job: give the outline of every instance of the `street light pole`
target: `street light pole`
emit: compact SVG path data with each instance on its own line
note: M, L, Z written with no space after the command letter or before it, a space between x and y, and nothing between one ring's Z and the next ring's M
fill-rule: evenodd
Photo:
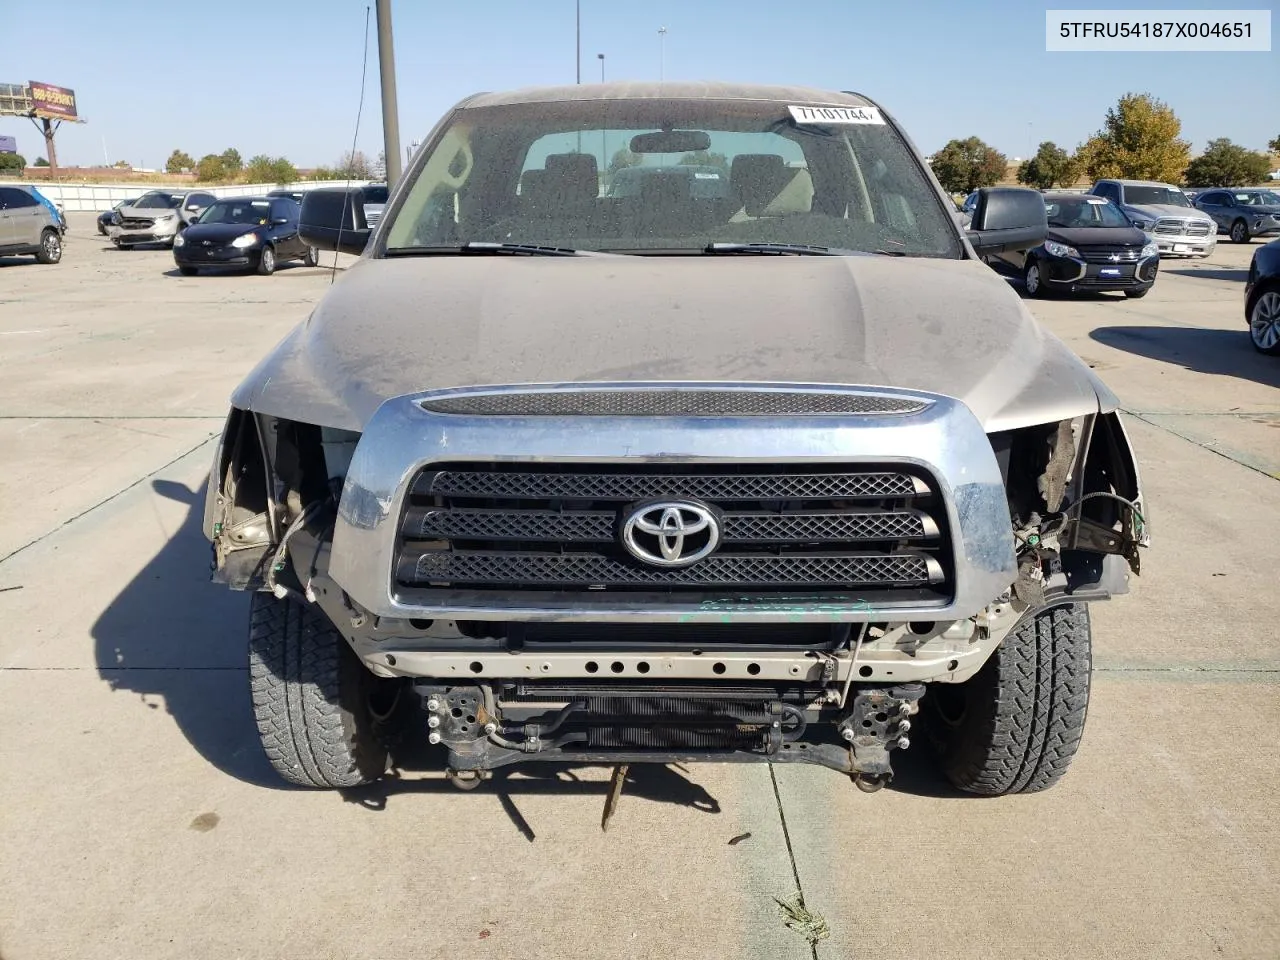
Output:
M659 26L658 31L660 42L660 81L665 79L665 37L668 31L665 26Z
M581 0L576 0L575 11L576 44L575 51L576 84L581 84L581 35L580 4Z
M398 114L390 0L376 0L376 11L380 71L382 112L384 139L384 159L388 184L393 187L401 176L402 164L398 123Z
M601 167L602 171L607 165L606 146L606 129L602 122L601 129ZM602 85L605 81L605 56L602 52L596 55L600 62L600 78Z

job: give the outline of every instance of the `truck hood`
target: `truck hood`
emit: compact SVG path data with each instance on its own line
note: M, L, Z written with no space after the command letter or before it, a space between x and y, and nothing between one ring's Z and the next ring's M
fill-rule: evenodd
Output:
M1126 213L1131 213L1154 220L1164 217L1200 220L1211 220L1209 216L1196 208L1162 204L1139 205L1125 204L1123 208Z
M393 397L432 389L490 384L643 381L793 382L903 387L949 395L965 402L989 431L1069 418L1118 405L1115 398L1077 357L1036 323L1007 282L978 261L877 257L774 256L584 257L439 256L361 260L344 275L305 322L296 327L234 392L234 406L295 420L360 431L380 404Z

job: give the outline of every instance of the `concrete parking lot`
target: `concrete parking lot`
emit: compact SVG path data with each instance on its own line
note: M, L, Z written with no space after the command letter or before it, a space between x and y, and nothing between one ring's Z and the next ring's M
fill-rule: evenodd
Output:
M1032 301L1033 312L1084 357L1122 398L1143 466L1155 541L1131 595L1094 608L1096 674L1086 741L1067 779L1046 794L990 800L958 796L936 776L920 743L904 756L893 788L867 796L827 769L764 765L634 769L610 831L599 830L607 770L532 767L465 794L451 788L423 751L377 787L335 794L284 789L262 759L249 709L244 650L247 598L207 584L208 548L200 536L201 493L229 391L326 291L330 271L287 265L274 276L178 277L167 250L116 251L94 234L91 215L74 215L63 264L45 267L0 257L0 613L7 625L0 638L0 954L7 960L58 958L494 957L831 958L1280 958L1280 591L1280 362L1250 349L1240 296L1251 247L1223 244L1209 261L1168 261L1148 298ZM799 893L831 931L815 948L785 924L777 903Z

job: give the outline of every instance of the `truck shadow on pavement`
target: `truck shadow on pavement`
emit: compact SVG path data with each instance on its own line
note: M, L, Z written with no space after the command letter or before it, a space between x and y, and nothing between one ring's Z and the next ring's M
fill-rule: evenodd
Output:
M190 505L182 526L101 614L92 628L98 673L112 690L137 693L151 709L165 708L191 745L214 766L237 779L262 787L282 787L261 751L251 710L244 643L248 620L248 597L208 583L210 549L202 530L204 485L194 492L178 482L152 480L155 494Z
M1256 382L1271 387L1280 387L1280 360L1260 354L1251 345L1248 331L1242 320L1240 331L1176 326L1119 326L1101 327L1090 331L1090 337L1095 341L1122 351L1180 366L1194 372L1232 377Z
M211 550L202 530L205 485L194 491L179 483L154 479L150 485L156 494L189 506L181 527L99 616L92 628L97 670L112 691L136 693L149 709L165 709L193 748L215 768L253 786L283 790L294 789L278 778L262 752L253 716L247 674L248 596L208 582ZM522 795L598 795L603 803L608 784L604 779L579 777L580 765L536 762L498 771L477 793L498 793L504 810L522 834L532 841L534 832L512 799ZM369 810L384 810L390 796L458 791L442 776L444 753L423 742L407 742L392 752L392 770L384 781L341 792L343 799ZM719 802L681 768L648 764L631 766L624 791L628 795L719 814Z
M1248 272L1246 268L1233 269L1229 268L1206 268L1202 269L1190 268L1177 268L1165 267L1160 270L1161 274L1171 274L1189 278L1243 283L1247 278Z

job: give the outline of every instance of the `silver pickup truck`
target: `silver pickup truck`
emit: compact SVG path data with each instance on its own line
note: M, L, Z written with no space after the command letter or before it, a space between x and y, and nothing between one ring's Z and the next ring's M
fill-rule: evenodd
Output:
M585 86L478 95L460 103L436 126L370 232L358 190L310 191L301 218L307 243L362 254L317 307L235 390L208 488L205 524L217 581L254 592L248 641L253 702L265 753L285 780L314 787L351 787L385 773L388 738L412 735L441 746L455 783L471 787L505 764L547 760L589 764L712 761L814 762L845 773L867 791L889 782L891 752L924 742L957 788L985 795L1045 789L1063 775L1082 737L1090 682L1090 602L1125 592L1148 538L1137 465L1111 393L978 257L1043 241L1045 206L1034 190L984 189L966 230L916 150L883 108L861 95L795 88L670 83ZM695 192L692 177L642 177L635 196L610 195L610 159L624 148L646 165L676 165L686 153L723 155L728 190Z

